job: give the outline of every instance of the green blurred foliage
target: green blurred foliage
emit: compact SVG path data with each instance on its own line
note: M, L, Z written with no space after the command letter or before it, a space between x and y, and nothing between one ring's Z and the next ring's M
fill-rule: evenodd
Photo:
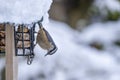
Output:
M116 21L120 19L120 11L112 11L106 8L105 11L106 9L106 14L104 14L100 11L102 10L99 10L99 8L95 6L92 6L89 11L89 14L90 18L92 18L96 19L96 15L98 19L99 17L99 21L105 22L108 21ZM92 19L90 19L90 20L91 20Z
M119 19L120 17L120 12L116 11L112 12L114 11L110 11L108 10L107 20L115 21Z

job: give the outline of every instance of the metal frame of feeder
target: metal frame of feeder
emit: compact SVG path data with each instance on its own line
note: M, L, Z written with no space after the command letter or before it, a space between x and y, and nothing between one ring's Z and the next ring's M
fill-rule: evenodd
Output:
M37 24L33 24L32 28L31 26L29 30L28 28L28 32L24 32L24 28L22 27L25 27L25 25L23 24L20 26L22 29L22 32L20 32L16 31L15 27L16 28L14 25L14 33L15 47L15 55L18 56L27 56L28 57L27 62L27 63L29 66L32 62L34 57L34 47L35 35L36 31L35 33L35 25ZM29 47L25 47L25 43L23 42L27 41L30 42L30 46ZM29 39L27 40L25 40L24 35L24 34L28 34L29 35ZM17 45L19 40L20 41L22 42L22 47L18 47ZM22 35L22 39L21 40L16 37L18 34L22 34L21 37ZM22 49L23 51L23 53L21 54L18 53L18 49ZM29 54L26 54L25 50L28 49L29 50ZM27 27L28 27L28 26L27 25Z
M23 26L24 28L24 25L20 26L22 27L22 32L18 32L15 30L15 26L14 29L15 43L15 50L16 54L14 55L19 56L25 56L34 55L34 43L35 39L34 34L36 33L35 30L35 24L32 25L34 26L30 28L28 32L24 32L23 30L24 30ZM30 42L30 47L25 47L24 41L26 41ZM29 34L29 40L24 40L24 34ZM17 37L16 39L17 34L22 34L22 40L19 40ZM17 47L17 45L18 41L22 41L22 47ZM22 49L23 50L23 54L18 54L18 49ZM29 49L30 51L30 53L29 54L25 54L25 49Z
M35 33L37 33L37 32L35 32L35 27L36 27L36 24L41 23L42 24L41 22L43 21L43 17L41 18L41 20L38 21L38 22L35 22L31 24L30 26L26 24L23 24L21 26L19 25L18 26L20 26L22 28L22 31L20 32L19 31L16 31L16 26L14 26L15 54L16 56L27 56L28 57L27 64L30 65L32 62L34 57L34 47L35 47L34 41L35 41ZM29 47L25 47L25 43L24 43L25 41L29 41L30 42L30 46ZM29 39L27 40L24 39L24 34L29 34ZM28 32L24 32L24 27L30 27L30 29L28 29ZM19 47L17 45L18 44L18 41L21 41L22 42L22 47ZM22 39L21 40L19 38L16 37L18 34L22 34ZM18 49L22 49L23 50L23 53L21 54L18 53ZM29 50L29 53L27 55L25 51L27 49ZM31 26L31 27L30 26Z
M30 27L28 25L24 24L21 25L22 27L22 32L21 32L16 31L15 27L16 29L16 26L14 26L14 31L15 45L15 52L16 54L14 55L19 56L29 56L33 57L34 55L34 49L35 43L34 45L35 37L35 33L38 33L36 32L35 32L35 28L37 23L41 23L43 21L43 17L42 16L41 20L40 20L37 22L32 23L31 25L32 25L29 30L28 32L24 32L24 28L23 27L27 26L25 27ZM25 47L24 41L29 41L30 43L30 47ZM17 34L22 34L22 40L20 40L16 38ZM29 40L24 40L24 34L29 34ZM17 47L17 45L18 41L22 41L22 47ZM18 49L22 49L23 50L23 54L18 54ZM30 50L29 54L25 54L25 50L27 49Z

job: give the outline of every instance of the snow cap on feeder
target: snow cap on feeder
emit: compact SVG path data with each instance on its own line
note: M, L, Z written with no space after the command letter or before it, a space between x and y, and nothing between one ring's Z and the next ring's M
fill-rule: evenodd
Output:
M52 0L0 0L0 23L7 22L18 24L31 24L29 23L35 22L41 19L42 15L44 18L44 19L43 23L47 23L48 21L48 11L52 2Z

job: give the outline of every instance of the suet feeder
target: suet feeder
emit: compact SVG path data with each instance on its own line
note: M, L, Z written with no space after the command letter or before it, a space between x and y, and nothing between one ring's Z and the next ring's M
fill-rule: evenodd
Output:
M36 25L38 22L42 24L41 22L43 21L43 16L42 19L37 22L35 22L31 24L18 24L14 26L14 36L15 40L14 38L15 42L15 55L18 56L27 56L28 58L27 64L31 64L34 57L34 52L35 42L34 44L35 38L35 33L38 33L34 31L36 30L35 29ZM22 53L19 53L18 50L22 50ZM26 52L27 49L29 52Z
M34 37L35 33L35 23L33 24L31 25L33 26L29 25L21 24L14 27L14 31L15 45L15 52L16 54L14 55L19 56L28 56L28 64L32 63L31 62L30 59L31 61L34 57L34 47L35 35ZM20 55L18 51L20 49L21 49L22 49L22 53ZM29 50L29 51L27 54L25 50ZM17 26L17 31L16 29Z

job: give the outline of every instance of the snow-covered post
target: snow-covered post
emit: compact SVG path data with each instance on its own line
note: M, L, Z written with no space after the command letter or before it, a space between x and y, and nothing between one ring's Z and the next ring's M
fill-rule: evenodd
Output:
M17 80L18 76L17 78L18 74L17 76L18 71L17 67L18 67L17 61L17 57L15 55L15 51L14 38L14 26L11 24L6 24L5 28L6 26L6 80Z

